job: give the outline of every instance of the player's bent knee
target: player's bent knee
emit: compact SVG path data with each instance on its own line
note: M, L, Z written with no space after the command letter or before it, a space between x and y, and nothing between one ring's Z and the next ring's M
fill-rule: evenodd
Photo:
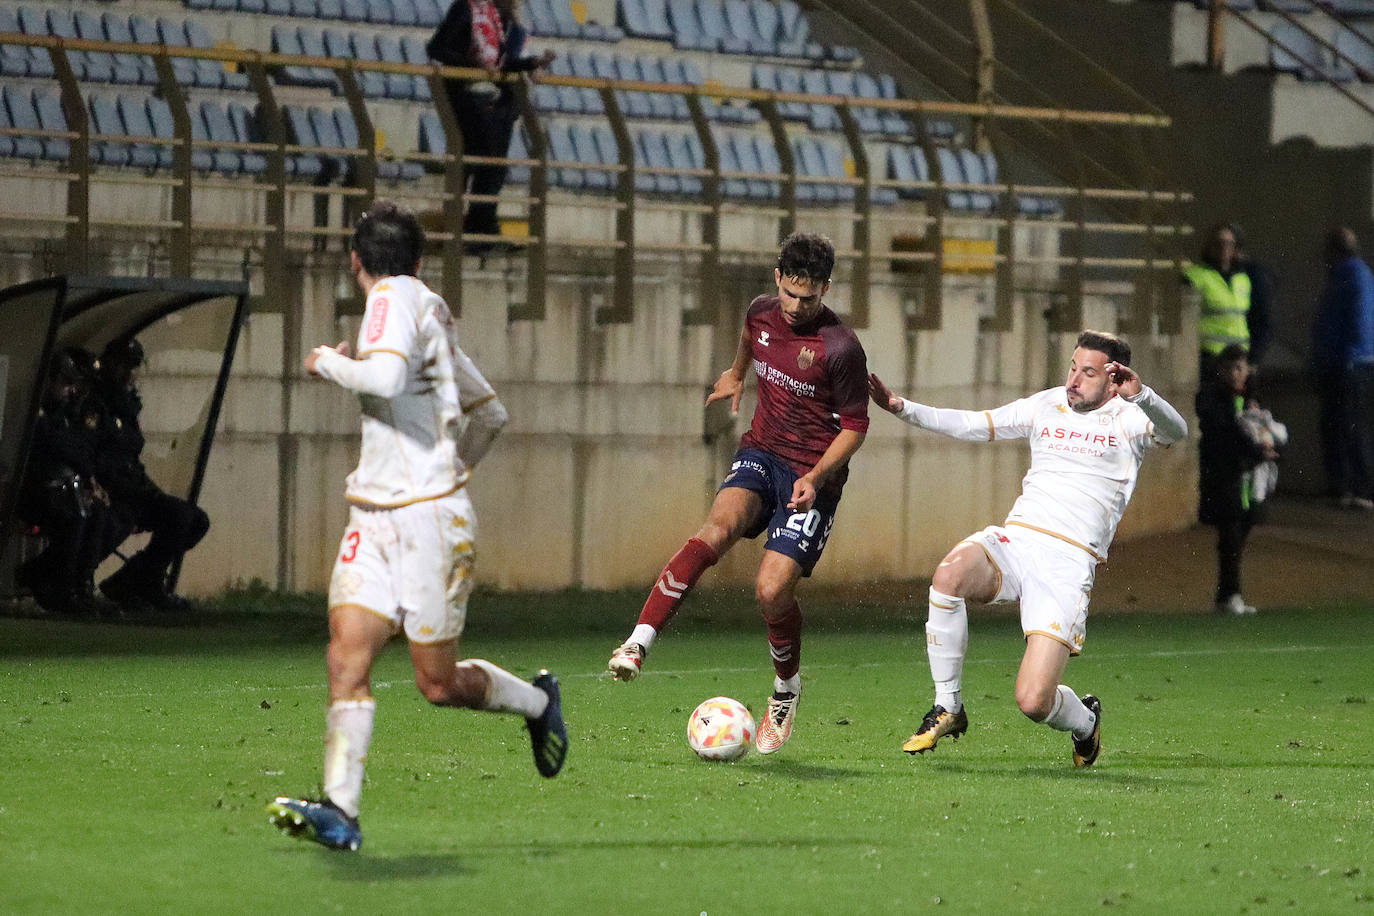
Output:
M1055 686L1046 687L1038 684L1025 686L1018 684L1015 691L1017 704L1021 712L1029 719L1038 723L1043 722L1052 713L1056 692Z

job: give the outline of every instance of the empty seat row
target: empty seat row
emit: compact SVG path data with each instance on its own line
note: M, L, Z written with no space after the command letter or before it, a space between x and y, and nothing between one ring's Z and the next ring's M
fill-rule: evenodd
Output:
M856 49L843 46L827 47L810 39L808 20L795 0L776 2L769 0L618 0L617 22L629 34L636 37L669 40L681 49L819 60L854 61L858 56Z
M414 27L434 28L440 22L448 6L446 0L185 0L186 5L192 9L225 12L260 13L275 17L295 17Z
M1374 25L1366 24L1338 27L1327 36L1327 41L1339 55L1306 32L1287 22L1281 21L1273 24L1269 32L1271 39L1269 64L1275 71L1295 73L1300 79L1345 82L1357 80L1374 82Z
M195 20L181 21L159 17L155 20L136 15L126 17L108 11L98 16L85 8L76 11L20 7L16 11L0 7L0 30L30 35L128 43L163 44L172 47L211 48L212 44L208 31ZM84 81L153 86L158 82L152 57L135 54L68 50L67 55L77 79ZM218 89L247 89L249 84L246 74L227 71L221 62L205 59L173 58L172 62L177 81L184 86ZM0 52L0 71L3 75L47 78L53 75L51 59L46 49L30 47L8 46Z
M331 111L315 106L304 107L287 105L283 109L289 142L299 146L359 150L356 155L348 155L331 152L312 153L307 150L296 155L295 174L322 183L337 179L347 183L354 178L356 162L362 154L359 130L351 112L346 108L337 108ZM423 168L418 163L407 161L378 160L377 175L384 180L416 180L423 174Z
M528 28L531 34L539 36L616 42L626 36L622 29L614 25L604 25L590 20L579 22L568 0L525 0L520 12L521 20ZM579 4L580 8L585 10L585 4Z
M273 25L271 32L271 48L274 53L368 61L426 65L430 63L422 41L416 37L366 31L344 32L332 29L317 30L287 25ZM424 76L360 71L357 75L364 95L368 97L426 101L432 99L429 84ZM294 66L281 67L274 77L282 85L316 86L339 89L337 76L328 67Z
M554 59L549 71L554 75L697 86L704 85L705 79L697 64L690 59L671 55L667 56L615 54L574 48ZM618 89L615 99L627 117L688 121L690 117L687 101L680 95ZM570 114L603 114L604 106L598 89L535 84L534 103L540 110ZM706 115L713 120L745 124L757 123L761 118L760 112L752 107L736 104L721 104L713 99L702 97L701 101Z
M956 149L942 146L935 148L940 170L946 184L992 185L998 182L998 161L992 152L979 153L966 148ZM902 182L932 182L932 171L921 147L903 144L892 144L887 151L887 171L889 179ZM1000 207L1001 195L997 192L954 189L946 191L946 205L954 210L963 212L990 213ZM1062 205L1058 199L1017 193L1015 202L1019 213L1026 216L1056 216L1062 213ZM902 187L895 192L905 199L926 199L929 195L929 189Z

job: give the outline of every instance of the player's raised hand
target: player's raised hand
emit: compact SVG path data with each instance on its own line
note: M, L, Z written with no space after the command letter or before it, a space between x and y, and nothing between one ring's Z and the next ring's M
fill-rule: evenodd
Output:
M902 404L902 399L894 394L875 373L868 373L868 390L873 401L884 409L895 414L900 411Z
M1137 373L1129 367L1114 361L1109 361L1104 367L1109 379L1117 388L1117 394L1127 398L1134 397L1139 394L1142 389L1143 385Z
M733 369L727 369L718 378L711 393L707 396L706 405L728 398L732 399L730 410L732 416L738 415L743 389L743 379L737 376Z
M815 502L816 496L816 489L813 481L807 476L803 476L794 481L791 499L786 507L801 512L809 511Z

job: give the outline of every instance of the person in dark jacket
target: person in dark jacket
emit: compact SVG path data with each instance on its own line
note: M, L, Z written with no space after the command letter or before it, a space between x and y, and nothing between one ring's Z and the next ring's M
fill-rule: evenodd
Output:
M1277 459L1276 445L1259 441L1243 417L1246 410L1246 390L1250 372L1248 355L1244 348L1232 343L1213 360L1214 374L1203 381L1196 402L1200 433L1200 482L1199 521L1217 529L1218 580L1215 599L1218 612L1235 615L1253 614L1257 610L1244 602L1241 592L1241 557L1251 529L1260 519L1261 502L1254 491L1252 471L1263 461Z
M528 72L547 67L556 54L548 49L538 56L523 55L526 31L516 16L514 0L455 0L426 46L430 58L446 66L486 69L493 77L503 73ZM509 82L446 80L445 84L463 136L466 155L504 157L508 152L518 111L515 94ZM463 223L464 234L500 235L496 202L490 199L470 202ZM494 197L500 193L507 171L506 165L481 164L467 167L470 194ZM467 247L489 249L490 241Z
M145 443L140 423L142 404L135 381L135 371L143 361L143 348L136 339L125 337L109 342L100 355L98 393L107 410L107 426L96 472L124 524L124 534L136 529L152 533L146 547L127 561L121 569L101 583L101 592L125 607L164 610L186 610L188 602L167 590L168 567L203 538L210 526L207 514L189 501L164 493L148 475L140 457Z
M1326 240L1325 253L1328 275L1313 327L1312 366L1316 378L1320 411L1319 426L1329 494L1344 508L1374 510L1374 443L1369 426L1374 418L1374 273L1360 256L1357 238L1352 230L1342 227L1331 230Z
M101 405L91 394L92 357L80 350L71 349L58 352L47 377L17 507L19 518L36 528L46 541L45 549L16 568L16 583L29 590L40 607L52 613L81 616L112 616L115 609L94 596L93 573L107 552L117 523L107 494L96 479L97 456L100 449Z

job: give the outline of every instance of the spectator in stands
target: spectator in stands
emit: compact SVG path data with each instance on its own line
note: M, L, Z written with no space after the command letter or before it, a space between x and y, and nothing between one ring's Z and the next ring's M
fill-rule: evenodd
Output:
M1256 609L1244 601L1241 590L1241 556L1251 528L1261 520L1261 509L1276 480L1278 447L1287 442L1287 430L1252 401L1247 403L1247 385L1251 369L1246 350L1231 343L1212 362L1215 374L1203 380L1196 402L1200 431L1200 482L1199 521L1217 529L1218 578L1215 600L1218 613L1237 615L1254 614Z
M1270 296L1272 287L1268 275L1253 262L1248 263L1241 258L1242 239L1238 228L1229 222L1213 226L1205 240L1199 262L1189 265L1184 272L1185 279L1200 293L1199 349L1199 382L1214 376L1215 368L1209 364L1227 346L1235 344L1250 352L1267 346L1270 324Z
M426 46L430 58L446 66L485 69L494 79L502 73L528 72L546 68L556 56L550 49L537 56L523 56L526 33L516 14L514 0L455 0ZM445 84L462 133L466 155L501 157L507 156L518 112L514 89L510 82L447 80ZM496 202L476 201L469 204L462 229L465 234L500 235ZM499 194L507 173L506 165L475 165L468 168L470 194L492 196ZM472 250L490 248L490 242L479 246L467 246Z
M1328 233L1324 252L1328 273L1313 328L1312 364L1316 379L1320 409L1319 425L1329 493L1345 508L1374 509L1374 444L1371 440L1372 404L1374 400L1374 274L1359 254L1358 239L1351 229L1341 226Z
M145 548L126 561L123 567L100 584L101 592L117 603L128 608L178 611L188 609L189 603L167 589L169 566L200 541L210 527L207 514L189 501L164 493L150 478L140 458L145 442L140 423L142 404L136 384L135 371L144 361L143 347L132 336L112 340L102 351L99 362L98 393L106 408L106 429L97 467L97 476L109 494L124 527L124 535L135 529L152 533Z
M37 528L47 542L43 551L16 569L16 584L28 589L41 607L53 613L104 617L112 608L94 596L93 572L106 553L113 519L109 497L95 477L101 425L99 401L91 396L92 357L75 348L57 354L45 385L17 509L22 521Z

